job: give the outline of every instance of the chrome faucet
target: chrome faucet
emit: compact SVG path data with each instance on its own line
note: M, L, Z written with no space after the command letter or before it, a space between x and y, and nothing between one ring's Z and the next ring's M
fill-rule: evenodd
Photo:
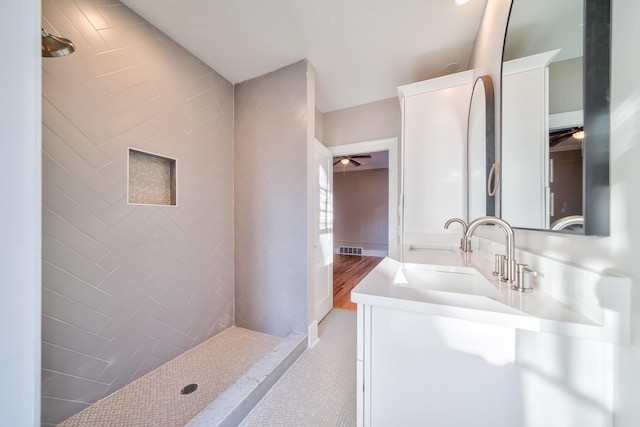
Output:
M451 218L445 223L444 228L447 229L453 223L457 223L461 224L463 229L462 232L462 236L460 240L460 248L465 252L471 252L470 242L465 236L467 232L468 225L465 221L459 218Z
M499 218L490 216L483 216L471 221L468 225L464 238L465 240L469 241L476 228L481 225L491 224L496 225L503 229L507 240L507 252L504 258L504 267L500 270L496 270L500 273L502 281L513 283L516 278L515 242L515 235L511 226L505 221Z
M531 269L528 265L524 264L516 264L516 276L515 283L510 287L514 290L521 292L532 292L533 290L532 286L527 286L525 279L525 273L532 277L536 277L539 273L535 270Z

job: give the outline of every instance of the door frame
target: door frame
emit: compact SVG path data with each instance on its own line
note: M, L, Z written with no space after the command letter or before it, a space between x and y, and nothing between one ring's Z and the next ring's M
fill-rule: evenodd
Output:
M388 188L389 193L388 214L388 237L389 257L397 259L400 252L399 246L401 225L399 193L398 185L399 179L398 146L398 137L387 138L347 144L338 146L326 147L336 156L353 155L364 154L373 152L388 151L389 155Z
M314 179L315 185L314 189L313 212L314 219L313 224L313 250L312 254L313 272L313 289L309 289L314 295L314 320L317 324L324 318L333 307L333 232L332 228L328 233L324 233L325 239L328 235L328 241L323 242L319 227L322 208L319 202L322 189L318 185L320 177L318 167L321 166L327 175L326 179L327 203L326 202L327 214L331 213L333 206L333 165L333 157L331 151L319 141L316 139L314 143L314 156L315 164ZM318 274L318 250L322 255L322 269L328 274L326 276ZM318 300L317 291L320 286L327 292L325 298ZM332 217L327 219L330 225L333 221ZM322 283L318 282L322 279Z
M327 147L333 156L352 155L383 151L389 151L388 189L389 193L388 232L389 258L399 259L400 250L401 216L401 202L399 196L399 146L397 137L388 138L347 144L338 146ZM308 254L308 281L307 294L308 332L308 348L313 347L319 341L318 328L318 323L315 319L315 305L312 297L315 285L313 255L313 207L312 198L318 197L313 181L311 171L315 170L314 159L315 149L308 149L308 178L307 182L308 196L308 220L309 225Z

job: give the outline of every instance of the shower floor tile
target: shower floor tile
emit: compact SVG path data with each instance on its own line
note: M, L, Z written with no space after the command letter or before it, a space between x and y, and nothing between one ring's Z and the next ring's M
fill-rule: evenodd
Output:
M136 427L179 426L184 425L231 385L283 339L237 327L231 327L200 345L153 371L63 422L58 426L67 427L108 427ZM184 395L179 392L190 383L198 384L197 390L190 394Z

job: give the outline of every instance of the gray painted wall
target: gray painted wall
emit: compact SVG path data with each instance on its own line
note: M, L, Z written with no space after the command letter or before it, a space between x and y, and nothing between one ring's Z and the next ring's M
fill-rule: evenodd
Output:
M389 201L388 192L388 168L346 172L335 172L333 197L334 203L334 248L341 246L349 246L362 247L366 250L388 252L388 205Z
M54 425L233 324L233 88L231 84L116 0L97 2L89 0L46 0L42 2L43 28L73 40L78 50L68 57L43 59L43 200L42 425ZM127 152L128 146L177 159L178 207L133 206L127 204Z
M0 146L4 161L0 173L2 201L0 212L0 378L3 386L0 390L0 424L8 426L35 426L39 423L40 405L40 308L41 284L40 269L41 237L41 151L40 147L41 123L40 92L41 70L39 23L40 0L23 0L18 2L4 3L0 6L0 24L11 48L2 64L0 84L0 127L1 131Z
M583 90L582 86L583 80L583 57L551 63L549 67L549 114L580 110L583 110Z
M401 134L401 111L398 97L326 113L322 117L322 132L316 132L317 135L321 135L320 141L328 147L387 138L396 137L400 140Z
M324 114L322 113L316 108L315 111L315 124L314 128L315 138L322 142L324 137L323 132Z
M235 276L236 322L239 326L283 337L294 331L307 333L307 246L308 242L307 207L307 136L309 116L307 102L307 61L300 62L235 86Z

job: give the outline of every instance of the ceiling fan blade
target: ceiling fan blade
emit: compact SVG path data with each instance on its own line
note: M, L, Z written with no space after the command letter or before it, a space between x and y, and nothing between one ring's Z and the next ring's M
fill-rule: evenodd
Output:
M569 135L562 135L549 140L549 144L550 148L552 148L569 139L572 137L570 133Z
M573 134L581 130L582 130L581 126L569 129L562 129L551 132L549 132L549 146L554 147L564 141L574 136Z
M581 127L574 127L576 128L562 129L550 132L549 137L549 143L550 147L554 147L554 146L571 137L576 132L583 129Z
M571 129L566 129L553 131L549 133L550 137L559 137L572 134L577 131L577 128L573 128Z
M572 135L577 132L583 129L581 128L583 127L576 127L572 128L560 129L549 132L549 139L560 138L562 138L568 135Z
M355 167L356 166L360 166L362 164L356 161L352 159L354 158L351 158L350 161L350 163L353 163Z
M333 166L338 165L336 164L340 163L341 159L336 160L333 164Z
M348 156L352 159L361 158L370 158L373 156L369 155L355 155L353 156Z

